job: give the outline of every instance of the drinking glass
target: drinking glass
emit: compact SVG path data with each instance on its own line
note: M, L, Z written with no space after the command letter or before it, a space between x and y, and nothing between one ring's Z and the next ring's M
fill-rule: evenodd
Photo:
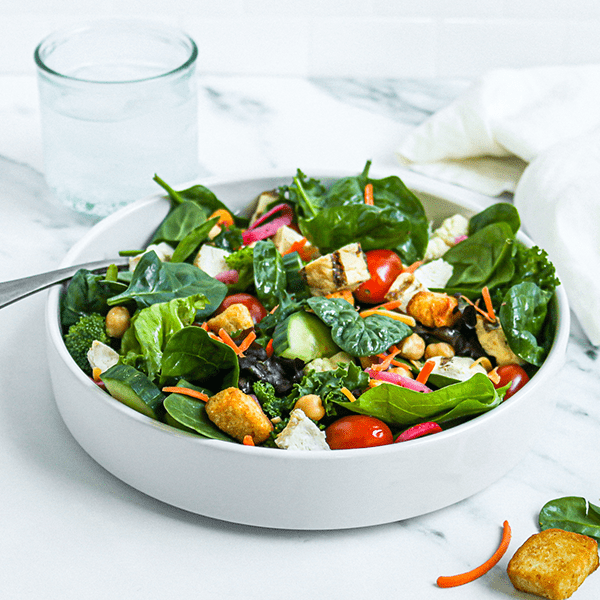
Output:
M156 174L171 185L193 180L198 173L197 91L195 72L198 51L195 42L184 32L157 23L133 19L106 19L51 33L37 47L34 54L38 75L45 175L48 185L60 202L79 212L103 217L134 200L158 190L152 178Z

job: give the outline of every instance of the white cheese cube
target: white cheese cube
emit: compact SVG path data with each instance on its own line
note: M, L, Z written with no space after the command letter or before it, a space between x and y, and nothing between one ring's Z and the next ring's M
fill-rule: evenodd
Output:
M446 262L441 258L425 264L414 271L415 278L423 284L427 289L436 288L444 288L451 277L453 272L453 266Z
M212 277L214 277L220 273L229 270L228 266L225 259L230 253L226 250L207 244L201 245L201 247L193 262L194 265Z
M444 220L439 228L434 231L434 236L442 239L448 246L453 246L457 243L456 239L467 235L468 231L469 221L464 216L457 214Z
M290 419L287 425L275 439L275 443L279 448L291 450L306 450L310 451L323 450L330 450L326 440L325 432L317 427L317 425L309 418L305 414L300 408L293 410L290 415Z
M433 236L429 239L427 247L424 256L424 261L429 261L437 259L442 257L451 247L440 237Z
M313 371L319 372L335 370L341 365L347 364L353 362L353 360L351 356L344 352L340 352L329 358L317 358L307 364L304 368L304 372Z
M156 245L149 245L144 252L138 255L129 258L129 270L133 272L143 255L151 251L154 251L161 262L169 262L173 255L175 249L165 242L162 242Z
M99 368L102 373L119 362L119 354L111 347L97 340L95 340L87 354L88 361L92 369Z
M284 226L279 228L273 237L273 242L281 255L287 253L293 244L304 239L303 236L289 226Z
M483 366L470 357L461 357L457 356L451 357L445 357L438 356L428 359L436 362L431 374L437 374L460 381L465 381L477 373L482 373L487 375L487 372Z

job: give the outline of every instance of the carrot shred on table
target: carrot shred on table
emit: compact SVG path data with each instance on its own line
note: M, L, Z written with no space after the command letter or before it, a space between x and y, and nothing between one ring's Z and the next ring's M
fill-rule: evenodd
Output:
M231 347L238 356L243 357L243 353L227 332L222 328L220 328L218 334L219 338L226 344Z
M340 390L346 397L350 402L355 402L356 398L348 388L344 387L343 386Z
M382 362L378 364L374 364L370 367L375 371L383 371L388 369L396 355L400 353L400 349L393 345L390 349L390 353L386 356L382 357L382 355L377 355L383 358Z
M403 269L403 273L414 273L423 263L423 261L417 261Z
M508 521L504 521L502 538L499 546L490 559L474 569L465 573L452 576L440 576L437 580L437 586L444 588L453 587L465 584L475 580L483 575L493 568L499 561L505 553L510 543L511 537L511 530Z
M239 346L239 351L243 352L249 348L256 338L257 337L255 332L251 331L244 339Z
M255 446L254 440L253 439L251 435L247 434L248 435L245 435L242 442L244 445L251 446Z
M200 400L206 402L209 400L209 396L206 394L190 388L178 386L169 386L161 388L164 393L176 393L192 397Z
M420 371L415 379L418 382L425 385L432 371L435 366L435 362L433 360L429 360L425 362L423 367Z
M270 358L273 354L274 351L273 346L273 339L270 339L267 344L265 348L266 354L267 352L267 357Z
M373 206L374 204L373 186L371 183L367 183L364 190L364 201L366 205L370 205Z
M489 290L487 286L484 286L482 290L482 295L490 321L495 322L497 318L494 310Z

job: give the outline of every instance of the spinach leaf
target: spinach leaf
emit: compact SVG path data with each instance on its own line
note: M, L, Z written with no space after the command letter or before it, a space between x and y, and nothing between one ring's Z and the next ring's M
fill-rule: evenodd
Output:
M245 217L233 214L224 203L219 200L213 192L204 186L198 184L184 190L177 191L172 188L157 175L152 179L157 183L168 193L172 207L188 202L193 203L204 209L205 218L207 218L219 209L224 209L231 213L237 226L242 227L247 226L249 220Z
M233 441L233 439L214 425L207 416L204 402L179 393L171 393L165 399L163 404L170 417L186 428L190 429L204 437L226 441ZM192 384L184 380L177 381L177 386L190 388L210 395L210 391Z
M505 334L510 347L518 356L527 362L540 367L548 351L552 338L547 339L543 346L538 342L546 318L548 306L552 293L541 290L536 284L529 282L524 282L510 288L501 305L499 315L500 323Z
M132 277L131 282L126 291L110 298L108 302L111 306L132 301L136 301L138 308L144 308L156 303L167 302L175 298L181 298L203 293L206 299L206 306L198 310L197 315L199 319L212 314L221 303L227 292L227 285L211 277L196 267L187 263L160 262L155 252L151 251L143 255L136 267Z
M460 293L472 299L479 297L484 286L491 290L500 285L511 281L515 273L514 254L514 234L509 224L503 222L489 224L449 250L444 255L444 261L453 266L453 273L444 290L449 294Z
M413 333L411 327L401 322L382 315L374 315L364 318L346 301L342 299L330 299L322 297L307 298L307 304L324 323L330 327L333 340L342 350L354 357L371 356L383 352Z
M201 243L205 241L213 227L215 226L218 221L218 217L213 218L204 222L197 227L188 232L182 240L177 245L171 259L171 263L183 262L193 253L197 250Z
M175 246L190 232L203 224L206 220L208 215L201 207L192 202L185 202L175 206L170 211L156 230L150 244L157 244L163 242L169 243L170 245Z
M234 350L222 342L212 339L205 330L195 325L181 329L169 338L163 352L160 377L161 383L174 379L184 378L192 382L198 383L211 390L219 391L228 387L237 387L239 376L239 362Z
M418 392L392 384L385 383L366 391L355 402L334 401L353 412L375 416L391 426L403 427L431 420L441 424L450 421L487 412L500 404L503 398L502 390L496 390L487 376L482 373L477 373L466 381L447 386L441 389L427 393Z
M254 283L257 295L260 300L267 310L274 308L277 304L286 287L286 275L282 257L272 241L268 240L262 240L255 243L253 254L253 263Z
M170 338L178 331L192 323L198 309L204 307L205 299L201 294L184 298L177 298L165 303L156 303L135 313L132 318L130 326L126 331L122 339L121 348L121 362L134 367L146 374L151 380L155 380L160 371L164 350Z
M506 203L497 203L487 208L475 215L469 220L468 235L470 236L490 224L500 222L504 222L508 224L515 235L521 227L520 216L517 209L512 204Z
M556 528L588 536L593 538L600 542L600 507L588 502L583 497L563 497L547 502L542 508L539 515L539 524L542 530L552 528Z
M320 209L321 205L325 198L327 191L326 187L317 179L309 178L299 169L291 185L279 187L279 195L282 201L291 204L297 215L307 218L311 216L315 216Z
M61 322L63 327L67 328L77 322L82 316L94 313L106 314L109 309L107 302L110 297L114 295L112 285L105 281L105 275L97 274L85 269L79 269L70 281L65 293L61 298L60 307Z

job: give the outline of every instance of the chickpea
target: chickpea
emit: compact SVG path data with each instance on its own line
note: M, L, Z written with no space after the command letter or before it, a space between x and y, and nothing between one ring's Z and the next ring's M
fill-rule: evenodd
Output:
M424 339L417 334L413 333L402 341L397 346L400 351L399 355L408 360L418 360L422 358L426 347Z
M128 309L123 306L115 306L109 310L106 316L105 325L107 334L111 337L116 338L122 338L125 332L129 328L130 322L130 315Z
M447 343L443 342L433 343L426 346L424 355L426 359L432 358L438 356L449 358L453 357L455 353L453 346Z
M394 373L403 377L411 379L414 379L414 375L413 375L411 370L407 368L399 367L393 367L389 369L388 368L388 372Z
M296 401L294 408L299 408L304 412L306 416L313 420L317 421L325 416L325 411L320 396L313 394L309 394L304 396L303 396Z

